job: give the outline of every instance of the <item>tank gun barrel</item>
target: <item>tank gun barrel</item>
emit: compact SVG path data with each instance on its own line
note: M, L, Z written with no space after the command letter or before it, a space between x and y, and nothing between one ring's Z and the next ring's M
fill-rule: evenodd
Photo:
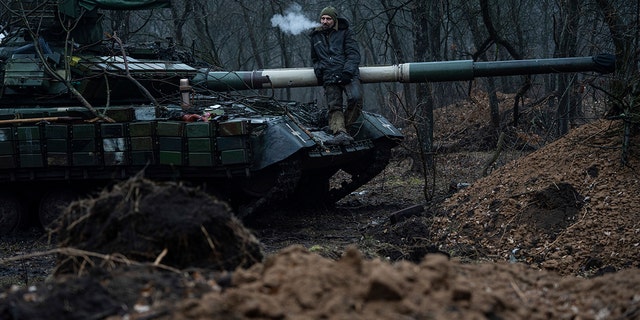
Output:
M517 75L580 72L594 71L601 73L609 73L615 70L615 56L608 54L600 54L595 56L562 58L537 59L481 62L467 60L432 62L416 62L385 66L370 66L360 67L360 78L362 83L392 82L411 83L455 81L467 81L479 77L508 76ZM212 90L221 91L253 89L318 86L318 83L312 68L284 68L250 71L235 71L231 72L219 71L201 71L192 81L197 85L203 85Z

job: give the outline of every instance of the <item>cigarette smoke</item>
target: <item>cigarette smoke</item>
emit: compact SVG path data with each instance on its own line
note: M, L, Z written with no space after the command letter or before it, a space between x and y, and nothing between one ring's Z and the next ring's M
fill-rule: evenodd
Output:
M312 28L320 25L319 22L312 21L305 17L302 12L302 8L298 3L293 3L289 8L284 11L285 15L275 14L271 19L272 26L280 28L283 32L288 33L293 35L297 35L303 32Z

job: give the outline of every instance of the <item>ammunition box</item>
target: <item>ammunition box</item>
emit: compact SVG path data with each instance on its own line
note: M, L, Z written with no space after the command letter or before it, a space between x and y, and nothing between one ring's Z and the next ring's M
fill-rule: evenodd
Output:
M184 145L183 138L177 137L159 137L159 147L160 151L179 151L179 152L183 151L183 150Z
M48 166L68 166L69 164L68 154L66 153L50 153L52 152L46 154L47 162Z
M46 138L55 139L67 139L69 136L69 126L63 125L48 125L46 126L45 127L45 136Z
M107 116L117 122L129 122L134 120L135 118L135 110L132 108L111 108L106 111L106 116Z
M105 166L110 166L125 165L129 164L128 157L128 153L124 152L104 152L104 162Z
M72 135L73 139L85 139L92 138L96 137L96 127L92 124L81 124L77 125L73 125L72 128Z
M8 87L25 87L46 88L50 87L49 78L46 74L42 62L32 54L14 54L13 59L9 59L5 67L4 85Z
M226 136L245 135L249 133L249 126L247 121L233 121L231 122L219 123L219 134L222 136Z
M108 124L102 124L101 127L101 134L102 138L115 138L124 137L125 129L125 124L121 123L113 123Z
M196 123L190 123L186 124L186 136L189 137L209 137L211 134L211 126L209 122L198 122Z
M155 123L153 122L131 122L133 123L129 123L128 127L129 131L129 136L134 137L147 136L151 136L154 134L155 128Z
M183 158L182 160L183 153L181 152L169 151L160 151L159 156L160 164L177 165L182 165L183 163Z
M63 152L65 153L69 151L68 140L64 139L49 139L45 140L47 152Z
M30 154L41 153L42 151L41 145L39 139L35 140L31 140L19 141L18 143L18 147L19 153L24 154Z
M184 136L184 131L185 123L181 122L157 122L157 131L159 136L180 137Z
M247 150L241 149L231 150L222 151L220 155L220 160L223 165L239 164L250 163L250 157Z
M217 145L217 149L221 151L225 150L238 149L246 148L247 146L247 137L239 136L235 136L237 137L217 137L216 140Z
M74 152L72 155L72 162L74 166L95 166L100 165L100 160L97 154L93 152Z
M212 154L210 153L191 152L188 154L189 160L189 164L192 166L213 166L214 163Z
M111 152L126 151L126 139L124 138L112 138L108 139L103 139L103 150L106 152Z
M41 153L36 153L38 154L20 154L19 159L20 163L20 167L27 168L39 167L43 167L43 158Z
M149 151L154 150L154 146L153 139L150 137L132 137L130 138L131 144L131 150L138 151Z
M11 141L0 141L0 155L10 155L14 153L13 144L13 142Z
M19 127L17 128L18 136L18 140L22 141L27 140L40 139L40 127L33 126L30 126L26 127Z
M98 149L96 147L96 143L95 139L73 139L71 143L72 152L94 152Z
M0 128L0 141L10 141L14 140L14 131L10 127L8 128Z
M210 152L213 150L212 145L212 140L209 138L189 138L187 139L188 147L188 151L191 152Z
M13 155L0 155L0 168L16 168L16 164L15 159Z
M150 151L133 151L135 152L131 152L131 159L132 165L140 165L155 164L157 163L156 158L154 152Z

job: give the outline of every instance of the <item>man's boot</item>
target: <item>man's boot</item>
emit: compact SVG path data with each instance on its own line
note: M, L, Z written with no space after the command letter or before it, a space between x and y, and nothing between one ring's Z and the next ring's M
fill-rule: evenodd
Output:
M355 141L347 132L345 128L344 115L342 111L332 111L329 115L329 126L334 136L330 139L324 142L327 144L332 145L347 145Z
M345 121L344 114L342 111L338 110L336 111L331 111L329 114L329 127L331 131L334 135L341 131L345 131L346 133L345 125Z
M362 105L359 103L354 103L353 105L349 105L347 108L345 116L345 125L347 126L351 126L360 116L362 112Z

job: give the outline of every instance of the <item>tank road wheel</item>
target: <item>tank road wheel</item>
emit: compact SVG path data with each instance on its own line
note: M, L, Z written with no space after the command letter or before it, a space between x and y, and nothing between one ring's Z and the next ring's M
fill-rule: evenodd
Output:
M53 190L46 193L41 197L38 209L38 215L40 223L45 230L48 230L54 228L53 222L59 217L60 217L66 207L78 198L78 194L72 190L66 189L62 189L58 190Z
M20 225L24 218L25 213L26 213L20 199L16 194L12 192L0 191L0 236L8 235L15 231Z
M296 206L308 207L332 205L335 203L330 193L330 183L332 176L339 170L337 169L333 168L328 170L321 170L313 172L306 172L300 181L299 186L294 197L290 203Z
M340 188L330 190L331 198L333 202L336 202L370 181L386 168L390 160L392 147L390 144L383 142L377 142L373 151L369 159L366 163L356 163L343 167L342 169L351 176L351 182L343 181Z
M255 212L269 205L276 204L286 199L293 194L299 182L301 173L300 162L295 156L276 164L270 168L266 169L252 177L243 188L244 193L250 197L238 206L237 212L238 218L245 219Z

